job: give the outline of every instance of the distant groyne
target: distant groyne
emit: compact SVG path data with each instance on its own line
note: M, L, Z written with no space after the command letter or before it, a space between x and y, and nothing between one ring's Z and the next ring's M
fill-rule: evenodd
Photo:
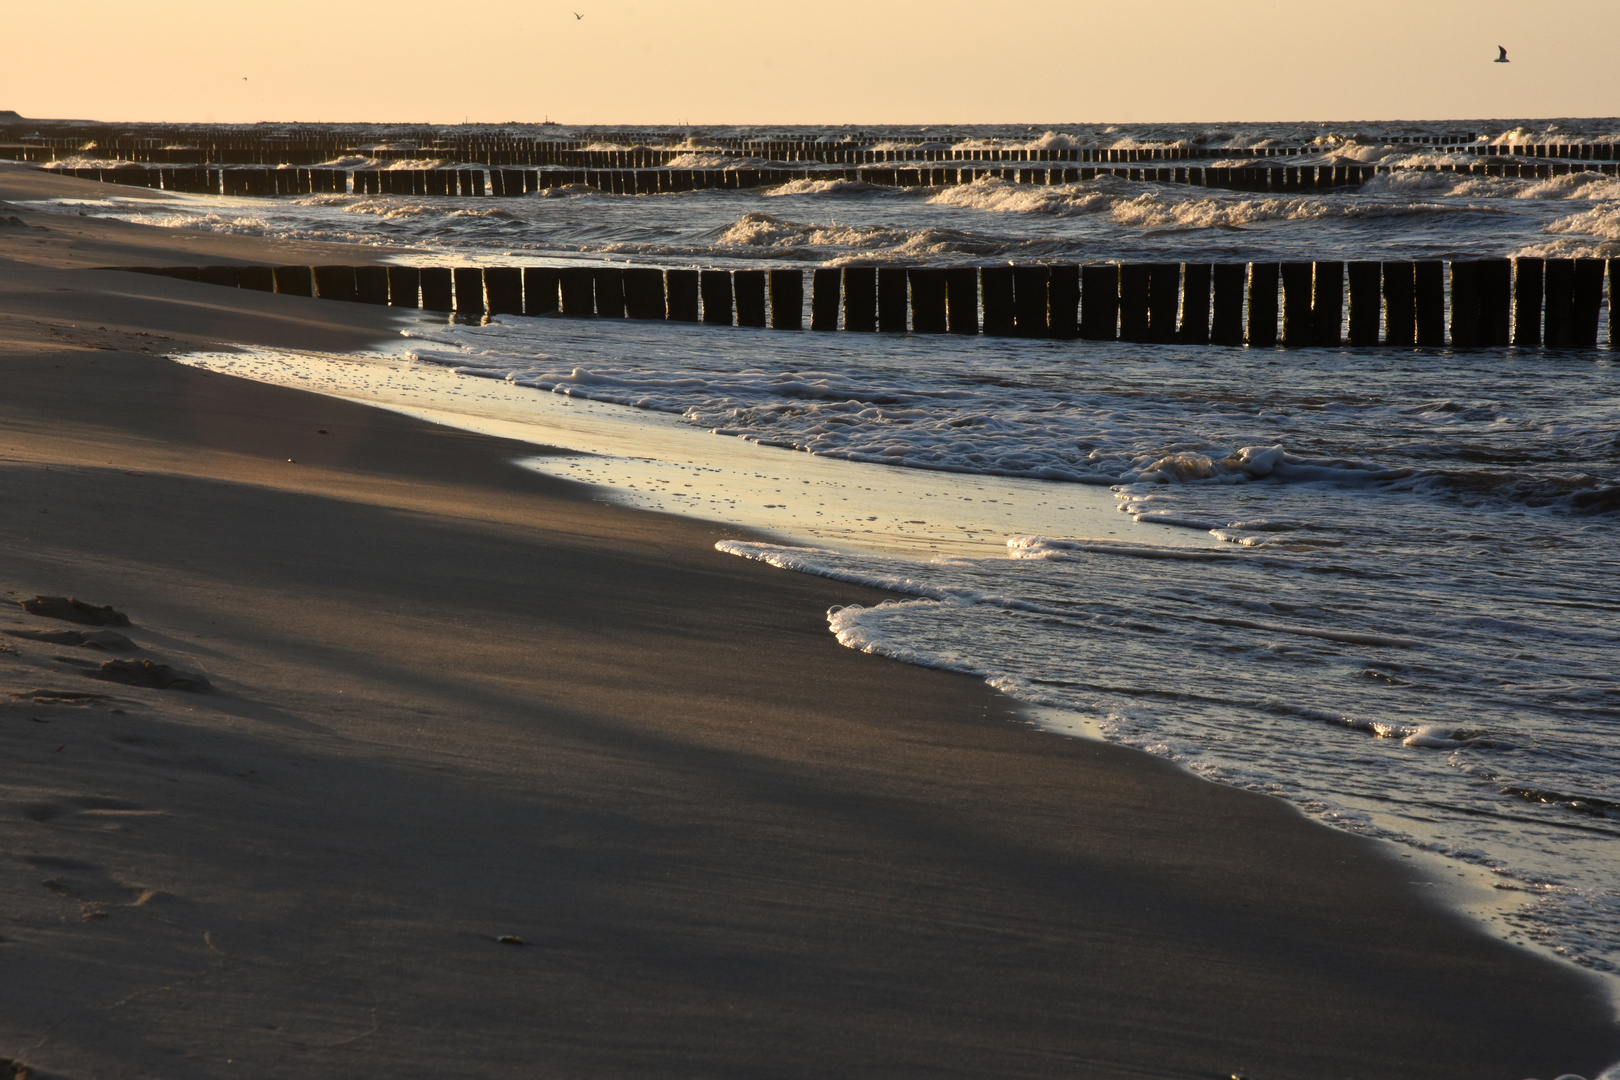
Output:
M895 187L948 187L993 178L1012 183L1046 186L1084 182L1102 177L1254 192L1295 192L1359 186L1379 175L1426 171L1514 179L1544 179L1584 171L1617 176L1620 148L1610 142L1490 143L1472 134L1380 137L1376 142L1390 151L1416 151L1446 159L1379 164L1350 160L1333 145L1204 146L1185 144L1117 147L989 146L965 140L902 147L844 141L704 138L699 145L663 143L648 133L626 132L603 135L597 141L447 136L430 130L391 143L367 143L330 133L280 137L214 134L189 128L120 133L94 128L23 137L0 127L0 158L40 163L86 179L192 193L266 197L325 193L436 196L514 196L577 186L612 194L641 195L711 189L747 189L807 181L836 181Z

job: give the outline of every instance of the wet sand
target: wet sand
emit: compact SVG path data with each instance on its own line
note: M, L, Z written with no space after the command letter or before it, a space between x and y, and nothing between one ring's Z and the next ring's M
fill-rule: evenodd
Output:
M0 635L0 851L0 1052L54 1076L1002 1076L1338 1078L1590 1076L1620 1057L1620 1031L1595 981L1484 935L1432 899L1438 889L1377 845L1309 823L1283 803L1198 781L1145 754L1042 732L982 684L843 650L825 629L824 609L882 595L749 563L712 550L739 529L599 504L587 490L511 464L537 448L337 400L180 366L158 354L225 341L340 351L389 335L394 319L377 309L220 289L76 266L214 261L364 261L364 253L34 215L8 208L24 225L0 227L0 587L6 599L65 594L128 612L137 656L207 675L214 694L141 689L88 678L106 652ZM82 181L18 179L0 171L0 202L31 197L23 186L103 190ZM0 629L82 629L12 608Z

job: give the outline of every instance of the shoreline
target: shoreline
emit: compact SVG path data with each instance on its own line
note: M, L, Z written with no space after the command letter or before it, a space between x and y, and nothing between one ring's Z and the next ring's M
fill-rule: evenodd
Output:
M452 431L362 406L191 370L138 352L157 333L294 348L360 348L384 324L376 310L262 295L210 300L183 283L151 278L131 287L25 266L4 235L0 313L10 397L0 408L4 476L18 507L3 540L15 563L4 589L72 592L130 609L149 653L206 672L221 688L210 697L118 689L125 714L10 698L4 729L23 781L7 847L32 859L8 889L6 950L41 981L8 994L2 1053L66 1075L228 1072L220 1046L264 1075L516 1075L544 1060L556 1071L600 1074L961 1070L981 1075L1511 1075L1601 1069L1620 1053L1620 1035L1593 982L1491 939L1421 895L1394 861L1267 798L1216 786L1133 750L1048 736L987 686L843 650L825 630L822 609L885 594L755 567L711 548L743 530L599 505L576 487L511 467L516 443ZM78 682L49 649L21 640L0 661L49 686ZM85 769L34 735L72 724ZM192 239L120 226L142 252ZM218 253L270 248L258 238L211 237ZM538 949L493 945L495 933L518 933ZM1381 1041L1369 1046L1365 1014L1376 1009Z

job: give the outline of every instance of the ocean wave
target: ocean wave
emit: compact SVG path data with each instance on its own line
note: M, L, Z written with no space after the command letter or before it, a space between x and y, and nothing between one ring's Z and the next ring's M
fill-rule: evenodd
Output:
M764 194L769 197L816 194L861 195L872 193L875 189L874 185L864 182L839 179L833 180L820 180L800 179L791 181L766 190Z
M1565 258L1609 258L1620 256L1620 205L1600 205L1554 220L1546 225L1542 231L1557 239L1523 245L1512 253L1516 257Z
M1070 134L1047 130L1036 138L1021 140L1010 138L971 138L951 145L961 149L990 149L1061 150L1076 149L1094 144Z
M403 202L396 198L361 199L348 201L343 207L344 212L354 214L372 216L387 220L410 220L426 216L440 217L444 214L443 208L424 203Z
M1453 172L1412 170L1377 175L1362 186L1361 191L1366 194L1381 194L1398 197L1416 194L1479 199L1511 199L1620 201L1620 180L1599 173L1583 172L1539 179L1525 179L1483 176Z
M948 187L930 197L929 202L946 206L980 210L1059 216L1074 216L1108 213L1122 197L1109 188L1118 186L1112 179L1057 187L1035 187L1015 184L998 178L979 178L971 184Z
M1429 200L1411 201L1324 198L1320 196L1257 196L1201 194L1197 189L1156 188L1143 191L1140 184L1110 178L1053 187L1020 185L997 178L982 178L971 184L943 189L928 200L935 204L994 212L1061 217L1106 216L1114 223L1133 228L1233 228L1278 221L1358 220L1494 212L1493 208L1474 205L1450 205Z
M730 169L759 167L768 163L765 158L734 156L715 153L689 152L675 156L665 163L665 167L680 169Z
M1620 241L1620 205L1595 207L1557 220L1548 224L1544 231L1551 234L1577 234L1596 237L1612 241Z
M763 213L749 213L720 233L714 240L721 247L822 247L887 248L902 243L907 237L904 231L889 228L807 224L788 221Z

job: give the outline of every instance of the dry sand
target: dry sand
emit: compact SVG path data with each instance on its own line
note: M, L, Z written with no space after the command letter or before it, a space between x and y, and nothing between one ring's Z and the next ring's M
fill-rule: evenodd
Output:
M64 594L127 611L137 656L207 675L214 694L141 689L89 678L106 652L0 636L0 1053L61 1077L1007 1076L1336 1078L1589 1076L1620 1056L1620 1032L1595 982L1482 934L1432 901L1435 890L1376 845L1309 823L1283 803L1201 782L1141 753L1040 732L982 684L841 649L825 629L824 609L880 595L723 556L711 544L739 530L601 505L572 486L510 465L534 447L175 365L154 354L226 340L339 351L387 334L391 317L374 309L71 268L76 265L315 260L312 248L1 211L0 299L0 587L6 600ZM94 185L2 172L0 201ZM0 614L0 629L95 629L24 613Z

